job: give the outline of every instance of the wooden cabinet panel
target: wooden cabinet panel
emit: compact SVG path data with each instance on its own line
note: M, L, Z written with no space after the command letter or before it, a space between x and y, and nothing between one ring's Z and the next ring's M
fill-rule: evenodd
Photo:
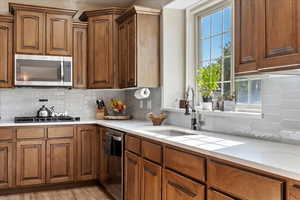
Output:
M103 183L108 180L109 176L109 159L107 154L105 153L106 149L106 132L105 134L106 128L100 128L100 165L99 169L100 173L99 175L100 183Z
M299 36L300 28L300 3L296 0L263 0L259 1L258 0L259 16L259 68L263 69L271 67L281 67L286 65L290 65L299 64L300 60L300 40Z
M35 139L44 138L45 136L45 128L43 127L20 127L22 128L17 128L17 132L16 130L17 135L17 139Z
M127 53L128 52L127 57L128 55L127 79L127 87L136 87L137 85L137 69L136 50L137 46L136 45L137 35L136 15L135 15L131 17L126 22L127 29L128 47Z
M10 140L15 138L15 135L13 131L15 129L11 128L0 128L0 141L2 140L6 141L4 140Z
M56 126L54 127L49 127L47 133L48 131L48 138L58 138L69 137L73 137L74 135L74 127L72 126Z
M45 52L44 40L45 28L45 16L43 12L17 10L16 13L16 23L15 27L16 27L15 33L16 37L16 53L31 54L44 54Z
M162 182L162 169L160 166L145 160L142 161L141 170L141 200L161 200L162 194L162 186L161 188Z
M259 175L246 171L212 161L209 161L207 169L208 177L208 184L212 187L237 197L241 199L269 200L282 200L283 196L283 183L280 181Z
M50 55L71 56L72 54L72 16L64 15L51 14L47 14L46 19L47 17L47 29L46 50L46 54Z
M140 158L134 154L131 153L127 151L125 151L125 158L124 181L124 199L127 200L140 200L140 171L141 165Z
M69 182L74 180L74 150L73 139L57 139L53 140L48 140L47 143L47 183Z
M8 88L13 87L13 23L1 22L1 16L0 18L0 88Z
M85 25L79 24L73 26L73 87L77 89L83 89L87 88L87 36L87 26Z
M113 20L111 15L107 15L109 16L105 16L93 17L89 18L89 61L89 67L88 71L89 81L89 88L113 88L114 72L113 68L112 55L113 55L112 48L113 42L112 44L113 30Z
M161 145L146 141L142 141L142 153L143 157L148 159L152 161L157 163L162 164L162 160L163 150Z
M41 184L45 183L45 172L46 168L45 163L45 141L39 140L35 140L30 141L23 141L17 142L17 160L16 164L17 172L16 176L17 180L16 179L16 184L20 186L26 185L30 185Z
M288 189L288 200L299 200L300 198L300 186L296 185L292 186L291 185Z
M173 199L180 200L204 200L205 198L205 186L179 175L168 170L164 170L163 175L163 200L175 200Z
M258 33L257 16L257 0L235 0L235 60L236 58L235 66L236 64L235 71L236 75L250 73L255 73L257 69L257 37Z
M225 195L213 190L209 189L207 194L208 198L208 200L234 200L233 198L226 196Z
M125 137L125 149L132 152L140 155L141 153L141 139L139 138L127 135Z
M77 180L91 180L96 179L96 174L97 154L96 156L97 151L96 147L97 139L97 130L95 126L81 126L83 127L78 127L77 132L77 138L78 142L77 149Z
M126 88L127 86L127 77L128 59L128 55L127 57L128 49L128 40L127 27L125 23L123 23L119 25L119 67L118 71L119 81L119 87L122 88Z
M171 169L195 179L201 181L205 182L205 158L203 158L190 154L173 149L169 148L165 148L165 167Z
M0 143L0 189L13 187L12 186L13 184L13 144L9 143Z

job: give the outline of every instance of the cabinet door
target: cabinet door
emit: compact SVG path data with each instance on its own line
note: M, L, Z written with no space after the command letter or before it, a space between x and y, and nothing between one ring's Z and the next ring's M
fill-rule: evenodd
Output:
M205 186L202 185L184 177L177 174L168 170L164 170L163 175L163 200L175 200L173 199L180 200L204 200L205 198Z
M13 145L10 143L0 143L0 189L12 187L13 175L13 157L12 159L13 153Z
M140 200L140 166L141 166L139 157L131 153L126 151L125 154L125 165L124 174L124 186L125 200Z
M282 66L288 67L288 66L292 67L300 62L300 34L299 36L300 28L300 4L298 0L260 0L258 5L259 11L259 65L260 70L267 69L271 67L273 71L275 67L276 68L282 68Z
M161 191L162 179L161 175L162 167L158 165L145 160L142 161L141 172L141 200L161 200L162 193Z
M97 130L95 126L81 126L83 127L78 127L77 134L78 145L77 146L77 180L91 180L96 179L96 174L97 154L96 156L97 151L96 147L97 139Z
M137 78L136 53L136 48L137 32L136 19L136 15L135 15L128 19L127 24L127 29L128 47L128 51L127 49L128 55L127 54L128 58L127 77L127 87L136 87L137 85Z
M128 59L128 45L127 28L126 23L123 23L119 25L119 68L118 72L119 80L119 87L122 88L126 88L127 86L127 77Z
M13 86L13 35L13 27L12 23L10 23L0 22L0 46L1 44L0 51L0 88L9 88Z
M47 14L47 25L46 44L47 48L46 49L46 54L50 55L71 56L72 54L72 16L62 15L51 14Z
M298 186L290 186L289 189L288 196L289 194L288 200L299 200L300 198L300 186L296 185Z
M106 88L112 88L113 86L114 75L113 73L112 50L113 23L112 17L113 16L109 15L108 16L92 17L89 20L89 71L89 88L99 88L97 89Z
M257 25L257 0L235 0L235 50L236 66L235 71L236 75L240 75L248 73L255 73L257 68L257 30L258 32Z
M106 137L105 128L100 128L100 160L99 175L99 179L100 183L103 183L107 181L109 177L109 166L108 164L109 160L108 156L105 152L106 141Z
M72 138L70 139L60 139L48 140L47 143L47 183L69 182L74 180L74 165L73 140Z
M16 53L25 54L44 54L45 50L45 43L44 39L45 29L45 18L44 13L40 12L17 10L16 13L16 23L15 27L16 27L15 33L16 37Z
M234 200L233 198L226 196L225 195L210 189L208 191L208 200Z
M73 87L79 89L83 89L87 88L87 29L85 28L79 28L75 27L74 29L73 27L73 83Z
M41 140L33 140L31 141L23 141L17 142L17 161L16 165L17 169L17 179L16 184L20 186L27 185L41 184L45 183L45 169L46 171L45 164L45 141Z

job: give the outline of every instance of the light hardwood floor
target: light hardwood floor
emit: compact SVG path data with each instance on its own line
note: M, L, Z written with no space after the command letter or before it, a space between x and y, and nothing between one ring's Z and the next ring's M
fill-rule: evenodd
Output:
M92 186L88 187L84 187L68 189L58 190L54 190L38 192L27 193L8 195L0 196L0 200L112 200L103 190L101 187L95 186Z

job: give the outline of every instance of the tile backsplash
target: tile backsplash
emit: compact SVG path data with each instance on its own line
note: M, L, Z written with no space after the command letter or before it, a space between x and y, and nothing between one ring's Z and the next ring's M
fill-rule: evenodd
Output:
M66 112L72 116L78 116L84 119L95 119L96 99L100 96L106 103L113 97L123 100L125 99L125 92L120 90L77 90L61 89L57 88L53 89L47 88L44 89L40 88L17 88L13 89L0 89L0 115L2 121L8 121L13 120L15 116L35 116L38 109L44 104L51 106L55 106L55 112ZM50 100L45 103L37 101L42 98Z

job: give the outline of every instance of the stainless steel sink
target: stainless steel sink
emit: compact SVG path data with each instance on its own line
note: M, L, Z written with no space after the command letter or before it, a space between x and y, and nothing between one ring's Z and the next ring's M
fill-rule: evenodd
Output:
M194 135L193 133L185 132L186 131L181 131L169 129L170 130L152 130L151 132L161 135L168 136L181 136L190 135Z

